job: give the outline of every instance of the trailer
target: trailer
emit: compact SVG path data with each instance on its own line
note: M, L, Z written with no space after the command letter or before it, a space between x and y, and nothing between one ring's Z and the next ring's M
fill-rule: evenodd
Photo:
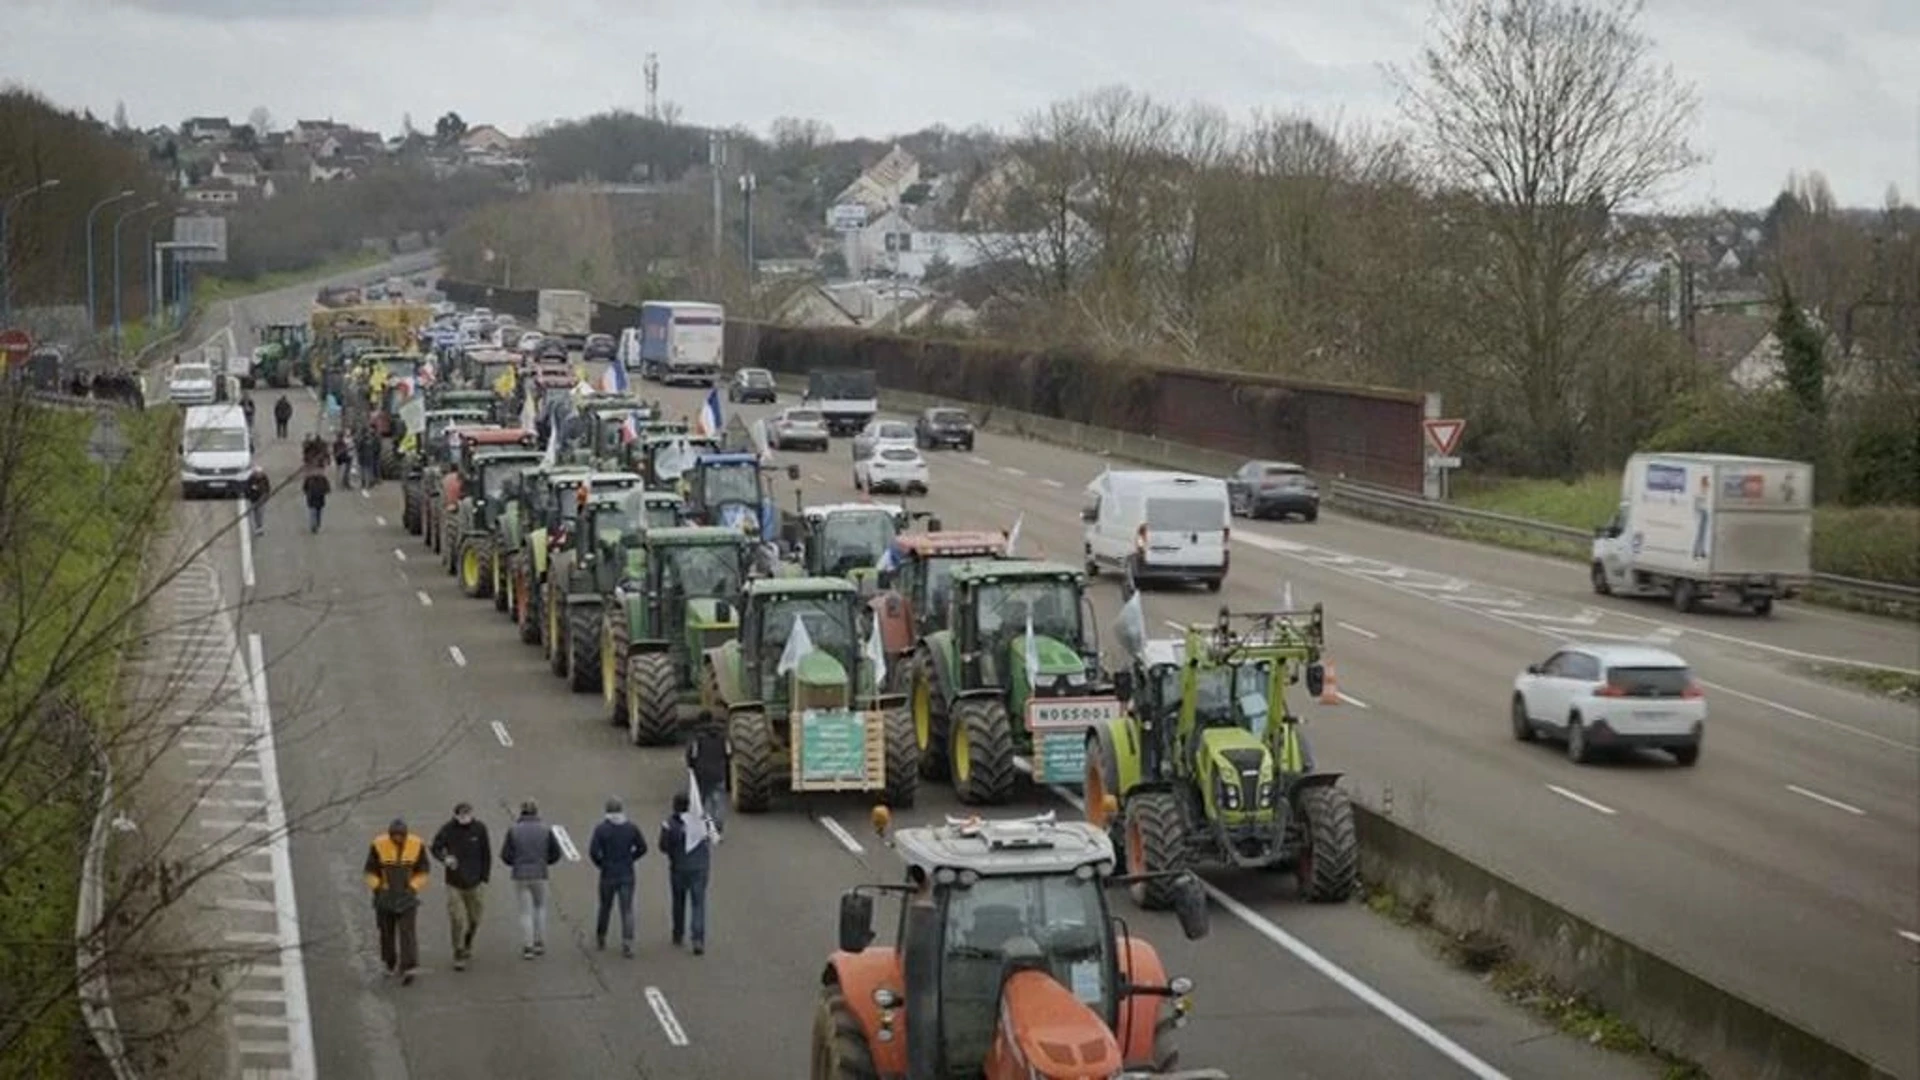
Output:
M715 385L721 373L724 347L725 309L717 304L677 301L649 301L642 305L638 360L642 378L667 384L688 383L710 387Z

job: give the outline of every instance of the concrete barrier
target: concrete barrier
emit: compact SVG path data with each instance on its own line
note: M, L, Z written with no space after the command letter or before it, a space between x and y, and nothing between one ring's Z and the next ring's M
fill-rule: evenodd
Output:
M1724 990L1444 848L1400 822L1356 804L1363 879L1430 913L1433 923L1453 935L1487 935L1501 942L1511 958L1566 990L1579 993L1628 1024L1660 1048L1701 1065L1711 1076L1744 1080L1894 1080L1893 1074L1840 1048L1791 1021Z

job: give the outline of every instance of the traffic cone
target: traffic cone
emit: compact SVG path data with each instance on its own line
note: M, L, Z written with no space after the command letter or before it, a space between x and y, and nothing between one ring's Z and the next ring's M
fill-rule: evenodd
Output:
M1335 664L1329 660L1324 662L1324 669L1323 690L1317 701L1323 705L1339 705L1341 701L1338 685Z

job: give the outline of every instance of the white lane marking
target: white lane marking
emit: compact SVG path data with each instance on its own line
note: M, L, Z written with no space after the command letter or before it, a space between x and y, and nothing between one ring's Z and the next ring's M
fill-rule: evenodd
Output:
M580 861L581 856L570 835L563 825L556 824L551 827L555 837L565 859L576 862Z
M1328 959L1311 947L1211 883L1200 880L1201 885L1211 899L1245 925L1308 966L1480 1080L1511 1080L1507 1076L1363 981ZM1076 809L1084 811L1084 801L1071 790L1055 785L1048 785L1051 791ZM1031 762L1016 756L1015 767L1031 776Z
M364 487L359 490L360 497L364 499L370 499L370 491Z
M383 527L388 524L387 519L380 515L376 515L376 524Z
M1797 718L1821 724L1893 748L1920 754L1920 745L1910 744L1891 738L1839 721L1833 720L1790 706L1740 691L1724 685L1700 679L1698 683L1712 690L1775 709Z
M249 501L243 498L238 504L237 525L240 536L240 552L243 587L250 589L255 587L256 579L252 545L252 529L249 517Z
M491 721L491 728L497 740L502 747L511 748L514 744L510 734L502 721Z
M1904 930L1900 930L1896 933L1902 938L1917 945L1920 945L1920 933Z
M972 463L984 467L991 467L992 462L983 457L977 456L969 456L968 460Z
M271 840L267 851L274 880L274 900L279 909L277 919L288 1031L288 1048L294 1080L311 1080L318 1077L299 930L299 920L292 871L285 811L279 777L262 640L258 633L250 633L248 641L252 682L251 702L260 739L258 755L262 765L263 794Z
M1353 624L1342 621L1336 623L1337 626L1361 637L1371 640L1378 639L1378 634Z
M1341 702L1347 704L1366 710L1370 710L1370 706L1361 700L1345 693L1336 690L1336 694Z
M832 835L841 846L853 854L858 855L864 852L863 846L842 826L833 818L829 816L823 816L818 819L822 827Z
M1001 466L1000 471L1009 475L1024 477L1028 475L1026 471L1018 468L1006 466Z
M1042 478L1041 482L1047 486L1058 489L1062 488L1066 485L1059 481L1051 478Z
M1862 809L1849 804L1797 785L1787 784L1786 789L1791 792L1806 798L1857 816L1865 816L1866 812Z
M394 557L399 561L404 562L408 561L408 557L404 551L398 548L393 549Z
M671 1045L681 1047L689 1046L689 1038L674 1013L664 994L658 987L647 986L644 991L645 997Z
M419 602L422 606L432 606L433 601L430 595L423 590L417 590L416 595Z
M467 666L467 659L461 649L456 645L451 645L447 648L454 663L459 666L463 667Z
M1605 815L1612 816L1618 813L1615 809L1557 785L1547 784L1548 790L1564 798Z

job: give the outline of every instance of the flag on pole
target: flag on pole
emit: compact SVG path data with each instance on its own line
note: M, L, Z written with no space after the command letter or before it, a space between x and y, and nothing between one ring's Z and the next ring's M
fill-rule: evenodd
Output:
M686 439L678 439L656 454L654 468L656 473L663 479L677 479L686 473L693 463L694 455Z
M691 852L717 832L707 812L696 774L689 768L689 809L682 817L686 853Z
M543 464L550 468L557 463L560 446L561 432L564 425L560 417L556 415L550 419L550 434L543 458Z
M638 439L640 434L639 413L630 410L623 421L621 431L623 443L631 443Z
M1015 554L1024 519L1024 511L1017 517L1015 522L1007 534L1007 555L1012 558Z
M815 650L802 617L797 612L793 620L793 624L784 649L776 669L777 675L785 675L794 670L804 657Z
M1038 691L1037 685L1039 662L1037 639L1034 632L1031 608L1029 608L1026 615L1024 657L1027 679L1030 693Z
M710 390L694 422L694 430L696 434L718 437L723 428L722 406L717 388Z
M877 573L883 575L893 572L898 566L897 545L889 543L876 568Z
M538 413L534 396L530 390L523 398L521 414L521 426L523 431L530 432L537 432L538 422Z
M1138 657L1143 650L1146 639L1146 623L1140 590L1136 588L1123 606L1116 621L1116 637L1130 656Z
M604 392L616 394L624 394L628 392L629 388L627 373L623 364L616 360L607 365L601 374L600 389Z
M874 618L871 622L870 632L865 647L865 655L874 672L874 686L884 688L887 668L885 648L879 618Z

